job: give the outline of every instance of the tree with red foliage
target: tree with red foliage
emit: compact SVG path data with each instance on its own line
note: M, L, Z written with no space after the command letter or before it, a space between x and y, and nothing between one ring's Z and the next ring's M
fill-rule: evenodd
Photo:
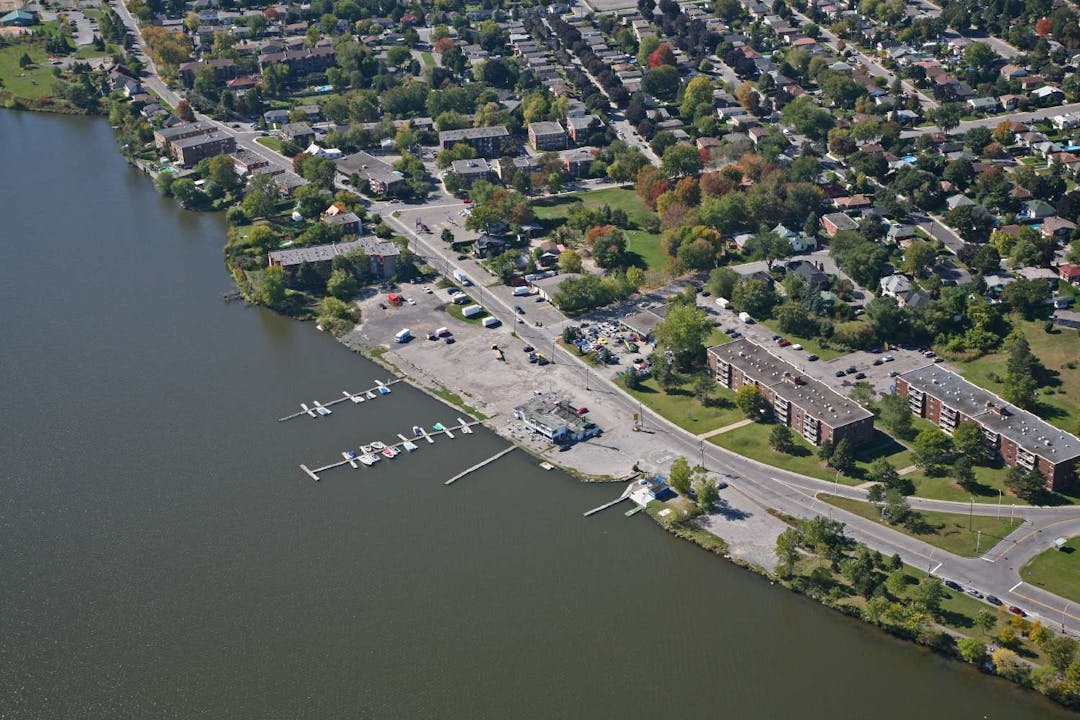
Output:
M279 17L279 12L276 8L272 7L267 7L263 12L264 16L267 20L272 22L277 20Z
M1041 37L1047 37L1051 34L1053 25L1051 20L1047 17L1041 17L1035 24L1035 33Z
M648 64L651 69L662 65L676 66L677 62L673 51L667 43L661 43L653 53L648 57Z
M455 45L453 38L445 37L435 41L433 48L436 53L443 54Z

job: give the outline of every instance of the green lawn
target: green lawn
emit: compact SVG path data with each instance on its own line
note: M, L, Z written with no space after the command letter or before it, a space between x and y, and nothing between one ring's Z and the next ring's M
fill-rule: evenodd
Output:
M1021 577L1025 582L1045 589L1080 604L1080 538L1071 538L1061 551L1055 548L1044 551L1020 570Z
M817 456L817 448L793 432L797 450L790 454L777 453L768 443L773 424L754 423L713 437L709 440L719 446L755 460L807 476L848 485L857 485L865 482L870 463L878 457L884 457L898 469L911 463L910 451L883 432L876 430L874 438L855 452L856 468L848 475L842 474L837 477L836 471L825 466Z
M636 254L644 268L650 270L660 270L666 268L668 257L661 249L658 235L640 230L629 230L625 232L628 252Z
M995 503L999 501L999 490L1001 490L1001 503L1006 504L1028 504L1023 501L1004 492L1004 480L1007 468L976 466L975 473L979 486L973 491L964 490L950 477L931 477L919 469L905 476L913 482L916 488L916 495L926 498L966 502L973 497L976 502Z
M48 64L46 54L42 46L28 43L16 43L5 47L0 47L0 92L8 91L18 98L33 99L51 95L53 83L52 66ZM25 52L35 64L24 69L19 67L19 59Z
M435 67L436 63L433 54L430 52L425 51L421 53L422 60L426 67L431 68Z
M974 557L984 554L1016 528L1021 522L1007 517L1001 518L926 511L918 511L925 521L924 531L914 532L902 525L891 525L881 520L881 508L871 503L822 494L820 498L825 502L896 530L954 554L966 557Z
M444 307L448 315L460 321L476 325L480 325L483 319L488 313L484 311L474 317L468 318L464 317L462 313L463 308L473 303L463 305L459 305L451 302L446 304Z
M801 344L807 354L817 354L823 360L829 360L840 356L846 354L846 352L833 348L822 347L817 340L810 338L806 338L788 333L782 333L779 327L778 321L774 319L769 319L757 321L765 326L773 330L776 334L780 334L795 343Z
M692 380L668 394L661 391L653 378L649 378L643 384L642 389L628 392L638 400L678 426L694 434L701 434L742 420L745 416L734 404L734 393L717 385L711 394L708 406L704 406L694 395Z
M705 341L705 347L711 347L724 344L732 341L731 337L725 333L719 328L714 327Z
M256 138L256 142L280 154L282 150L282 141L276 137L260 137Z
M605 204L613 209L621 209L626 212L631 222L641 228L654 214L632 189L611 188L602 190L586 191L564 195L548 200L533 202L533 208L539 220L558 220L566 217L572 207L582 202L587 208L595 208Z
M1045 333L1041 321L1019 321L1014 318L1013 322L1021 326L1035 356L1039 358L1046 369L1046 376L1040 379L1046 385L1038 393L1038 407L1035 414L1054 425L1074 434L1080 433L1080 374L1075 367L1080 361L1080 345L1077 330L1063 329L1054 333ZM969 361L956 363L961 374L970 381L999 394L1003 393L1003 379L1005 375L1006 356L1004 352L997 352Z

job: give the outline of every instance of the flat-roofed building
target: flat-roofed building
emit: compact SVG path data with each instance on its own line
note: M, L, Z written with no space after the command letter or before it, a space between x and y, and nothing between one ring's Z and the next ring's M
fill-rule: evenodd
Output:
M553 393L544 393L531 397L525 404L514 408L514 416L523 422L526 428L547 438L557 445L564 445L585 440L591 437L600 435L601 431L599 427L577 411L569 402Z
M975 385L936 363L903 374L896 378L897 392L906 397L912 413L929 420L950 435L961 422L973 422L980 426L989 445L1008 466L1019 466L1029 470L1038 469L1050 489L1060 489L1074 478L1077 460L1080 456L1080 439L1046 422L1033 414L1013 405L990 391Z
M185 123L166 128L160 128L154 131L155 146L171 155L172 151L171 144L175 141L199 135L204 135L215 130L215 126L208 122L198 121L197 122Z
M567 137L566 132L560 123L552 121L530 122L528 128L528 136L531 145L538 151L549 151L562 150L567 147Z
M760 388L776 419L792 428L805 439L815 445L847 439L854 446L872 439L873 432L873 413L816 380L808 377L792 365L744 337L726 344L712 347L707 350L709 366L717 382L727 388L736 390L745 385L755 385Z
M222 154L232 153L236 148L235 136L218 131L212 131L207 133L174 140L170 144L172 154L184 167L190 167L197 164L200 160Z
M406 179L402 174L383 161L365 152L361 151L342 158L334 162L338 171L347 178L356 175L362 181L367 181L373 195L392 196L400 194L407 189Z
M509 147L510 139L510 134L506 126L492 126L477 128L464 128L439 132L440 149L446 149L458 143L463 143L472 147L481 157L490 158L498 157Z
M480 158L475 159L461 160L454 160L451 165L451 171L460 177L461 181L466 185L470 185L474 182L481 180L488 181L495 174L491 165L486 159Z
M352 241L270 251L268 259L269 266L280 266L291 274L303 264L311 263L316 264L332 262L334 258L346 255L355 251L361 251L367 255L371 264L370 271L377 278L392 278L396 273L400 250L396 244L374 237L362 237Z

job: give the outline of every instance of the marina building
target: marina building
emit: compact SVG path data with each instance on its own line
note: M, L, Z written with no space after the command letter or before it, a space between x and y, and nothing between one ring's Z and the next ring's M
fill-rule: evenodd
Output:
M569 402L553 393L543 393L532 397L524 404L514 409L514 416L523 422L526 428L543 436L559 446L582 441L601 434L599 427L577 411Z
M896 377L896 392L906 397L912 413L929 420L950 435L961 422L974 422L981 428L988 444L1007 465L1039 470L1050 489L1059 489L1072 479L1080 453L1080 439L1048 423L1031 413L1011 404L990 391L975 385L937 364L931 364Z
M731 390L736 390L745 385L757 385L762 391L775 419L787 425L809 442L815 445L847 439L854 446L872 439L874 414L823 384L806 376L794 366L744 337L726 344L712 347L707 350L709 366L718 383Z

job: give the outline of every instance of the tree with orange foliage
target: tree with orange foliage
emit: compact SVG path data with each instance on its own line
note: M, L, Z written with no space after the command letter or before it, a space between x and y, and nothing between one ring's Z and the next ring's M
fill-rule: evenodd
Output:
M719 172L706 172L700 176L699 183L700 195L707 197L717 197L725 194L733 189L734 183Z
M1041 37L1048 37L1052 31L1052 21L1047 17L1043 17L1035 22L1035 34Z
M662 43L649 55L648 62L649 68L654 68L663 65L677 66L677 62L672 48L666 43Z
M638 195L649 205L651 209L655 209L657 198L669 189L670 185L657 168L650 165L642 168L638 173L635 189Z
M433 48L436 53L442 54L455 46L454 40L448 36L435 41Z

